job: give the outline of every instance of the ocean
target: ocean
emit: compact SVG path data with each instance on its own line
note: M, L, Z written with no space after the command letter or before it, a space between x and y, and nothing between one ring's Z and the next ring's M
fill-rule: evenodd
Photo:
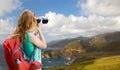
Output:
M69 61L62 59L58 58L54 59L56 58L52 59L42 59L43 68L49 68L58 66L62 66L67 65L67 62Z

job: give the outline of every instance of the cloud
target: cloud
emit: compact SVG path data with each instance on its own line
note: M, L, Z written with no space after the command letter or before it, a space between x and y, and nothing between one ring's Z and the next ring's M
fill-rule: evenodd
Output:
M15 10L23 8L21 7L22 3L22 2L19 1L21 0L1 0L0 3L0 17L3 17L4 16L4 18L0 18L0 38L1 44L7 36L14 30L14 24L13 24L15 20L13 17L11 17L5 16L8 12L8 14L14 11Z
M0 19L0 42L1 40L0 44L2 44L5 38L7 38L12 31L13 33L13 31L15 28L13 22L14 24L14 18L12 17L8 17L5 19Z
M120 9L119 11L120 5L120 0L113 0L115 1L111 0L88 0L85 2L81 2L81 0L79 0L78 4L76 5L81 9L82 13L83 13L87 15L96 14L96 15L107 16L120 16Z
M50 36L55 36L68 37L72 37L81 36L79 35L84 36L91 36L102 33L116 31L120 31L120 17L114 17L116 18L112 17L114 18L100 16L94 15L90 15L87 17L82 16L78 17L73 15L65 16L62 14L58 14L54 12L49 12L45 14L45 18L46 16L49 20L48 24L44 25L43 26L43 31L46 33Z
M21 8L21 4L23 4L19 1L21 0L1 0L0 3L0 16L3 16L7 13L9 13L17 9Z
M12 17L9 17L5 19L0 19L0 35L3 34L9 34L14 30L13 23L14 21Z

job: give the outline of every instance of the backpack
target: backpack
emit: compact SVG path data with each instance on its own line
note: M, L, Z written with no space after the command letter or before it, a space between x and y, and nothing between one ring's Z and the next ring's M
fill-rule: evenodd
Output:
M9 69L10 70L31 70L42 69L42 67L40 63L36 61L34 61L30 63L24 60L22 53L22 49L19 47L21 46L20 39L19 37L15 38L11 39L13 38L9 38L5 39L4 43L3 41L4 49L4 56Z

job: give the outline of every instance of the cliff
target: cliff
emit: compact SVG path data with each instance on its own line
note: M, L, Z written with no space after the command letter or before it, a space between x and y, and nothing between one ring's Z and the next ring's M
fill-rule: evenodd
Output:
M54 50L48 50L44 52L42 57L45 58L63 58L69 61L69 63L74 63L84 61L93 59L104 56L108 56L116 54L120 54L119 49L120 51L120 32L110 32L112 33L108 33L97 35L89 38L79 39L76 38L80 38L78 37L70 40L69 38L69 42L67 41L67 43L63 45L62 46L60 49ZM67 40L63 40L61 40L64 42ZM59 41L59 45L61 44ZM56 46L57 48L57 43Z

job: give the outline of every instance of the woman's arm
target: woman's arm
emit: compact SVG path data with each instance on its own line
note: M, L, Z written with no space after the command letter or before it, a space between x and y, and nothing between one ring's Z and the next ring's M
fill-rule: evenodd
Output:
M46 42L44 37L41 31L39 30L38 29L39 37L41 38L38 38L33 34L31 32L30 36L30 40L34 45L43 49L45 49L47 45L46 46Z

